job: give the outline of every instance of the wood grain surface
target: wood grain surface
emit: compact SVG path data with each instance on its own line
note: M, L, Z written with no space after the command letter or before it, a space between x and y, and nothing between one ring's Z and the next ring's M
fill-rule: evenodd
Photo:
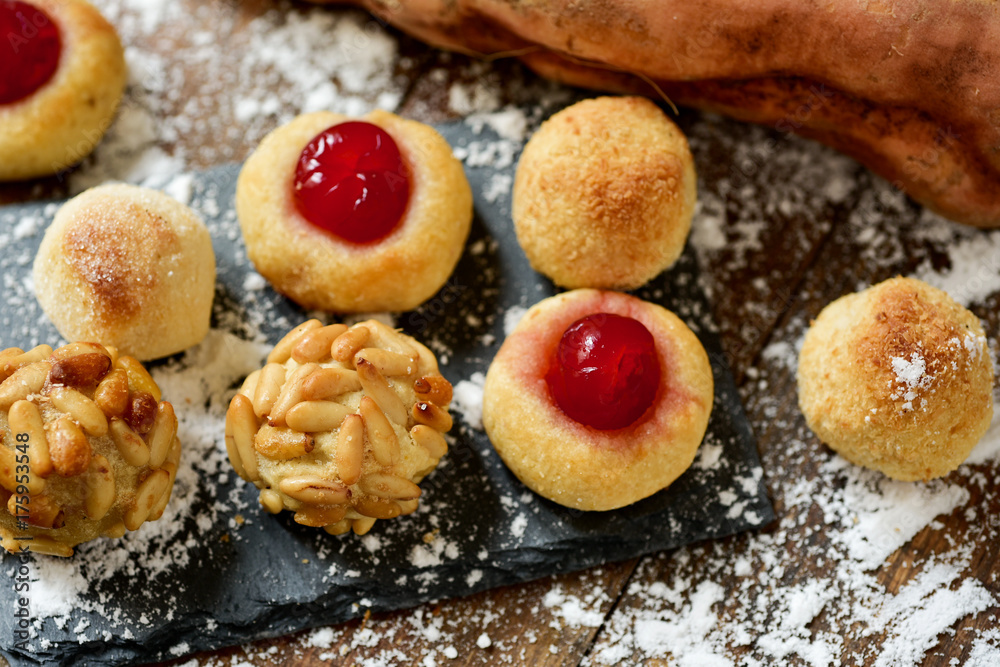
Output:
M985 233L927 220L920 209L862 168L828 151L778 131L683 111L677 121L691 138L702 192L712 194L697 215L712 217L725 242L703 245L699 253L721 335L759 443L767 486L780 518L760 531L580 572L393 613L373 615L318 633L311 631L175 660L163 665L526 665L553 666L621 664L646 665L698 664L691 642L707 635L693 624L686 635L649 641L643 633L651 618L705 618L742 630L704 644L724 664L882 664L901 655L893 622L870 634L850 617L860 602L842 597L844 572L833 561L842 550L822 505L801 501L801 489L828 480L834 455L809 433L797 406L794 370L776 350L793 350L809 321L830 300L871 283L925 266L941 270L955 244L984 242ZM232 100L241 96L240 63L253 55L262 17L267 26L307 12L357 12L334 7L312 8L263 0L184 0L150 31L123 31L124 41L167 60L191 50L197 32L211 31L210 67L189 56L165 71L185 74L153 109L155 122L184 114L198 121L160 146L192 170L244 159L281 116L259 117L236 131ZM962 549L958 575L945 589L955 591L967 582L992 600L943 628L931 646L921 647L907 664L934 665L969 664L987 645L995 648L1000 582L1000 466L995 459L954 472L945 482L967 491L968 498L918 531L869 574L886 600L896 596L930 567ZM476 86L496 97L496 109L508 104L526 108L555 88L510 61L482 63L432 50L373 21L370 28L399 41L393 84L402 89L397 112L427 122L459 117L448 92L453 84ZM794 633L800 644L838 647L827 657L790 649L784 653L763 641L786 620L790 606L775 589L810 590L836 592ZM55 177L31 183L0 186L1 203L68 195L67 178ZM810 192L793 192L789 184L810 182L801 172L814 169L818 189L836 177L849 179L844 192L809 203ZM971 305L985 323L993 348L1000 327L996 293ZM708 617L691 606L705 590L717 588ZM107 2L121 22L137 15L128 2ZM580 601L587 619L570 618L559 601ZM685 660L675 660L669 643L688 647ZM676 630L684 625L673 621L663 627ZM293 111L298 100L284 100ZM837 174L823 173L833 163ZM897 653L886 652L891 639Z

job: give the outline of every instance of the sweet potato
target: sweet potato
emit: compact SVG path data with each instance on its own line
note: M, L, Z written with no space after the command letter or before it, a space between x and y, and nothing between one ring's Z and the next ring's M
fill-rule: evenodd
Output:
M350 0L405 31L433 45L477 55L515 54L540 74L573 84L602 89L657 94L657 87L677 104L709 109L817 139L858 159L921 203L951 219L981 227L1000 227L1000 5L984 0L829 0L822 2L767 0L758 3L705 0L696 3L664 0Z

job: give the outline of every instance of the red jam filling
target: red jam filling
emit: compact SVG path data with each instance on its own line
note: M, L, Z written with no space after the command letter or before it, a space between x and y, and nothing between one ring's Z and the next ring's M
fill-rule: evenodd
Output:
M0 104L7 104L21 100L29 96L49 81L58 67L62 49L60 33L56 25L43 10L24 2L0 0Z
M397 145L390 135L376 125L358 120L334 125L316 136L306 147L299 158L294 181L294 200L299 213L310 223L344 241L355 244L371 244L386 238L400 224L410 196L410 185L407 172Z
M612 430L626 427L636 422L652 405L660 385L661 369L653 337L646 327L635 319L607 313L598 313L583 318L570 325L563 334L546 375L546 380L551 394L559 408L568 416L578 422L599 430Z

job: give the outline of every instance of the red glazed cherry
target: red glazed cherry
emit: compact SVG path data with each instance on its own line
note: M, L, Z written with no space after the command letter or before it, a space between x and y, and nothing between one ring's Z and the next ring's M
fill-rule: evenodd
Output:
M0 104L12 103L27 97L47 83L58 67L61 51L61 37L58 29L49 16L39 8L23 2L0 0Z
M620 429L635 423L652 405L660 384L661 370L653 337L646 327L635 319L607 313L599 313L582 318L574 323L564 332L545 378L555 402L565 414L576 421L599 430Z
M398 147L390 135L377 126L366 122L352 121L333 126L316 136L300 154L294 182L294 198L298 211L307 221L345 241L356 244L374 243L388 236L400 223L409 199L410 185Z

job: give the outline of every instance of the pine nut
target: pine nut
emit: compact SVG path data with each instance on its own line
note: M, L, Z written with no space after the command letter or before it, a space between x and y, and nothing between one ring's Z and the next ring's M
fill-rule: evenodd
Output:
M286 427L274 427L264 423L254 436L253 445L257 452L266 457L273 460L287 460L304 455L314 450L314 438L310 435Z
M293 348L305 333L322 326L321 322L316 319L311 319L294 328L279 341L268 356L266 361L269 363L277 363L282 364L290 358Z
M327 326L310 330L299 339L292 350L291 358L300 363L317 362L330 358L332 342L348 330L347 326L343 324L332 324Z
M302 393L302 386L305 378L319 367L317 363L309 363L295 369L286 380L278 397L268 416L268 420L272 425L279 426L285 425L285 416L289 409L303 400Z
M376 520L375 518L365 517L353 520L351 528L356 535L362 536L368 533L373 526Z
M331 346L331 356L333 360L345 363L349 363L354 358L355 354L367 344L371 334L368 328L357 325L349 329L335 340L333 342Z
M259 502L265 510L272 514L278 514L284 509L282 499L280 494L272 489L263 489L260 493L259 498Z
M130 395L123 417L134 431L140 435L144 436L149 433L153 426L156 417L158 402L149 392L137 392Z
M120 356L116 363L116 366L125 370L128 377L128 381L130 393L147 393L151 395L157 403L162 399L161 392L158 386L143 365L136 358L129 356Z
M40 528L55 529L63 527L65 520L65 515L61 507L49 496L42 494L29 495L27 504L22 506L23 498L17 495L13 495L8 499L7 508L12 516L29 524ZM18 513L18 507L28 510L28 514Z
M67 414L79 424L87 434L94 436L102 436L108 433L108 423L107 419L96 403L80 392L74 389L66 387L54 387L49 396L53 406Z
M95 521L103 518L114 504L115 498L115 484L113 471L107 459L99 454L95 454L91 460L86 479L87 490L84 502L84 508L86 516Z
M92 452L90 442L86 435L76 423L67 416L63 416L51 424L49 428L48 441L49 453L55 473L63 477L71 477L83 474L88 468L91 462Z
M94 395L94 401L107 417L119 417L123 415L128 405L129 391L127 373L120 367L109 372L98 385Z
M54 361L48 377L49 384L62 385L80 388L87 388L95 386L107 375L111 368L111 361L105 352L86 352Z
M0 409L7 410L17 401L26 399L30 395L39 393L44 385L51 367L51 363L44 361L37 361L20 367L0 383Z
M325 480L318 476L307 476L290 477L283 479L279 484L279 490L286 495L301 502L314 505L337 505L346 503L350 495L348 488L342 484Z
M354 354L354 361L356 366L362 358L369 362L384 376L407 376L412 374L416 371L417 365L414 359L395 352L378 348L367 347Z
M448 446L446 441L440 432L429 426L421 424L417 424L410 430L410 434L416 444L426 450L429 456L433 459L438 460L447 453Z
M230 457L238 471L241 466L243 470L242 477L248 481L253 482L259 479L257 462L254 447L254 437L257 431L258 424L251 400L241 394L236 394L233 398L227 411L226 420L228 433L231 425L231 436L234 448L238 455L235 459L230 453Z
M267 363L260 372L253 394L254 411L258 419L263 419L272 409L279 395L282 385L285 380L285 369L282 365L275 363Z
M360 402L359 411L364 422L366 436L373 455L378 463L385 466L392 466L399 462L400 456L399 442L393 427L374 400L365 395Z
M401 515L401 510L400 505L391 500L363 496L352 499L352 504L355 510L360 514L366 517L377 519L391 519Z
M407 515L411 514L415 512L419 506L419 502L416 498L411 500L400 500L396 502L401 507L401 515Z
M303 381L302 396L304 400L318 400L335 398L344 393L361 390L361 383L356 372L350 369L334 367L322 367L317 369Z
M331 431L339 427L347 415L352 413L351 409L341 404L330 401L304 401L295 405L287 411L285 419L288 426L298 431L309 433Z
M145 442L123 419L115 417L111 419L109 426L110 435L120 454L127 463L135 467L142 467L148 463L150 455L149 449Z
M22 547L28 551L44 555L48 555L62 557L69 557L73 555L73 548L70 546L47 537L34 537L29 540L20 540L15 543L13 553L17 553Z
M150 454L149 464L152 469L160 468L166 459L177 431L178 422L172 404L168 402L160 402L157 407L156 415L151 429L147 437Z
M247 480L248 476L243 466L238 449L236 445L233 431L234 427L234 420L230 418L227 409L227 416L225 422L225 434L224 439L227 455L235 471L242 479Z
M256 388L262 369L259 369L254 371L244 379L239 392L243 394L252 400L256 392Z
M40 411L35 403L25 400L19 400L12 405L8 413L9 427L14 434L27 433L28 459L31 473L41 477L47 477L53 470L48 441Z
M17 468L16 451L0 444L0 485L10 493L17 493L21 485L21 491L27 490L29 495L41 494L47 484L45 479L29 471L27 484L19 485L16 472Z
M26 352L22 351L18 348L8 348L4 353L0 367L0 377L5 379L11 375L17 370L27 365L40 361L47 360L52 354L52 348L48 345L43 344L37 346Z
M298 524L314 527L322 527L333 524L336 524L343 520L346 514L346 507L340 506L336 506L328 507L304 506L294 514L294 519Z
M50 356L50 360L54 362L67 359L81 355L94 353L101 354L109 359L109 361L113 361L111 352L104 346L98 343L92 342L74 342L60 347L54 350Z
M360 415L352 414L346 417L341 425L338 435L334 458L341 481L347 485L355 484L360 477L364 451L364 423Z
M352 522L346 519L334 524L324 526L324 530L331 535L341 535L350 531Z
M414 384L414 389L415 393L420 400L432 402L440 406L447 406L451 402L453 395L453 389L450 382L440 375L428 375L417 380Z
M419 357L417 350L410 342L406 335L376 320L369 320L358 325L369 329L373 346L393 351L416 361Z
M422 401L418 401L413 406L411 412L413 419L420 424L429 426L441 432L446 432L450 430L453 424L453 420L447 410L441 408L433 403Z
M412 500L420 497L421 491L419 487L411 481L395 475L378 473L371 473L361 478L358 483L360 490L369 495L384 499L401 500Z
M167 488L170 476L166 470L160 469L151 472L138 486L133 503L124 514L123 518L126 529L133 531L138 529L146 520L150 514L153 507Z
M155 521L161 518L165 510L171 496L176 476L179 463L181 448L180 441L174 436L171 447L170 452L161 469L167 471L169 475L169 479L166 488L161 496L153 506L147 519L149 521Z
M405 426L408 418L406 408L402 401L388 383L385 377L368 361L361 359L357 365L358 375L365 393L374 400L389 419L395 423Z
M0 381L4 380L16 370L17 366L15 360L24 353L23 349L15 347L10 347L0 351Z

